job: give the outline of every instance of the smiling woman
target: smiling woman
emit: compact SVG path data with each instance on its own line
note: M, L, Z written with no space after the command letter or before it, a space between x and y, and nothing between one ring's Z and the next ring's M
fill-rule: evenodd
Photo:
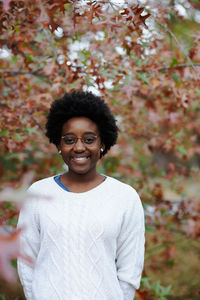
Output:
M144 217L143 210L139 196L132 187L104 174L99 174L96 169L97 161L116 143L118 130L114 119L108 107L101 98L87 92L74 92L65 95L60 99L53 102L49 113L46 127L49 140L56 145L59 153L68 167L67 172L35 182L28 190L33 194L31 199L20 212L18 227L25 227L21 237L21 245L22 253L32 259L32 265L21 259L18 260L18 271L25 295L28 300L55 300L59 299L82 300L133 300L135 290L139 287L144 257Z
M58 146L58 148L62 155L64 162L68 165L69 171L60 177L62 183L66 185L72 191L79 192L88 190L93 187L99 184L102 180L103 176L96 173L96 166L98 159L99 161L101 151L103 151L105 147L103 143L101 142L97 125L89 119L84 117L76 117L72 118L63 124L62 131L62 135L60 143ZM77 185L78 181L80 184L79 188ZM73 189L73 182L75 185Z

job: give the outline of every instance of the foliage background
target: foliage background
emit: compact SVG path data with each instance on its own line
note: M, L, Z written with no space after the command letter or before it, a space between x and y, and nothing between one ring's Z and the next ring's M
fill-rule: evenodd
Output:
M16 226L18 211L13 203L17 201L17 208L24 198L23 189L5 194L7 184L17 189L24 181L28 181L27 172L34 171L34 181L63 171L63 165L55 148L49 144L45 135L45 127L46 115L53 100L62 96L64 92L76 89L87 89L99 94L107 101L116 117L120 131L118 144L114 146L98 167L99 171L115 177L132 185L140 194L146 212L146 257L141 290L137 294L138 299L199 299L199 290L200 286L198 272L200 222L199 219L200 127L200 6L198 1L175 0L171 1L61 1L9 1L5 0L0 2L0 85L1 89L0 100L0 138L1 148L0 156L1 194L0 221L2 226ZM22 292L19 284L9 283L2 278L0 285L0 298L5 299L23 299ZM17 242L18 235L11 235L10 239L4 239L0 232L0 257L5 249L11 249L11 242ZM2 277L9 277L9 267L2 269ZM13 247L12 256L16 256L17 248Z

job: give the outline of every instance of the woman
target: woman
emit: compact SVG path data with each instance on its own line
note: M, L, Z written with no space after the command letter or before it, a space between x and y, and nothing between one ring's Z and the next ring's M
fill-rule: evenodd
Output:
M117 141L117 127L114 119L108 107L101 98L87 92L73 92L69 94L65 94L63 98L55 101L51 106L46 127L49 140L54 143L68 168L66 173L34 182L28 191L33 195L20 213L18 227L26 228L21 237L21 247L24 254L32 259L32 265L22 260L18 259L18 270L27 300L132 300L140 282L144 256L144 218L142 205L138 195L132 187L113 178L97 173L96 167L98 161Z

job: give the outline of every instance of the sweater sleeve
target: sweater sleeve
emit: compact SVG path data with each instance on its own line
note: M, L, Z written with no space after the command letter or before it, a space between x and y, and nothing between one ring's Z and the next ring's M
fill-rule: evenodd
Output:
M34 266L39 250L40 241L39 228L37 220L36 205L36 199L30 199L26 200L25 204L21 210L19 216L17 228L23 228L20 237L20 250L22 255L26 257L30 258L31 262L28 262L21 258L18 258L17 264L19 277L23 287L25 296L27 300L33 300L32 289L32 285Z
M140 284L141 276L144 260L144 248L145 238L144 234L145 230L144 223L144 213L142 205L139 197L137 193L133 190L135 195L132 200L124 216L124 217L120 233L117 242L117 247L116 262L117 272L119 283L124 295L124 300L133 300L135 294L135 290L139 288Z

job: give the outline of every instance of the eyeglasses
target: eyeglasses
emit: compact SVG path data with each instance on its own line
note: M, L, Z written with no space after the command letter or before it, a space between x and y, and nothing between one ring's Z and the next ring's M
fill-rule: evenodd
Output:
M80 139L82 143L88 146L93 146L95 144L98 137L99 136L93 135L86 135L80 138L77 137L73 135L66 134L66 135L60 137L62 138L65 145L73 145L77 143L78 139Z

